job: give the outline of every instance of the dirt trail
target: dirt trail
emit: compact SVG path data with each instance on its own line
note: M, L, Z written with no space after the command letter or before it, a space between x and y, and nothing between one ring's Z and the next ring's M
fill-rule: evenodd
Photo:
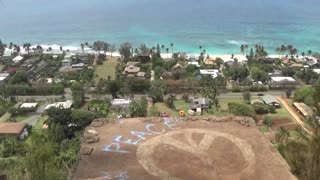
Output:
M304 122L296 113L287 103L282 97L277 97L278 99L288 111L293 117L301 126L308 134L312 135L312 133L305 123Z

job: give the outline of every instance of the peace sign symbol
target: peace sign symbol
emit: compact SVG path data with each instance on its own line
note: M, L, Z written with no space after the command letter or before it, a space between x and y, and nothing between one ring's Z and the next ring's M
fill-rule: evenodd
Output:
M241 139L228 134L210 130L198 129L182 129L158 136L140 145L137 150L137 158L139 162L144 168L148 172L153 175L165 179L214 179L214 177L218 177L231 178L235 175L245 174L248 175L252 173L252 170L255 163L255 156L250 144Z

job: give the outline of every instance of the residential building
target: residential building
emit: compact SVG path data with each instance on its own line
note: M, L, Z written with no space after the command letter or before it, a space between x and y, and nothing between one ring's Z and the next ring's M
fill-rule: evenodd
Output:
M277 98L271 95L266 95L261 97L262 101L267 105L270 105L275 107L278 108L280 107L280 103L277 99Z
M294 104L293 102L293 105L300 114L306 118L311 117L312 117L314 113L311 107L307 106L306 104L302 103L295 102Z
M18 63L24 59L24 57L19 55L17 56L13 59L11 60L15 63Z
M45 109L46 110L50 109L52 107L63 109L67 109L72 107L73 102L70 100L68 100L64 102L57 102L52 104L48 104Z
M38 105L38 103L24 103L20 105L20 108L36 108Z
M1 73L0 74L0 85L4 85L8 80L10 76L10 74L5 72Z
M71 66L72 62L72 60L70 59L63 59L61 62L63 67L70 66Z
M211 104L211 100L207 98L198 98L193 100L193 106L192 104L191 109L201 108L202 109L210 109Z
M219 70L217 69L200 69L200 74L203 75L210 75L214 78L218 77L219 73Z
M19 139L23 139L28 136L27 124L26 123L16 122L8 122L4 123L0 123L0 137L4 138L9 137L14 137Z
M271 89L274 88L295 88L297 86L297 82L294 78L290 77L282 77L284 76L275 77L275 76L270 78L271 79L269 85Z

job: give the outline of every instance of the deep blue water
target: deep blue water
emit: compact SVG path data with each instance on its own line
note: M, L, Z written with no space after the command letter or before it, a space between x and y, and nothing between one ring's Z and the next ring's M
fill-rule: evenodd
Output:
M152 46L158 43L169 46L171 42L175 44L175 49L193 53L199 53L198 45L202 45L208 52L216 54L231 53L240 53L239 48L241 43L254 44L262 44L270 50L282 44L292 44L302 51L311 50L320 52L320 0L195 0L65 0L0 0L0 39L6 42L22 43L27 42L38 44L49 44L78 45L84 41L104 40L117 45L127 40L135 45L142 43Z

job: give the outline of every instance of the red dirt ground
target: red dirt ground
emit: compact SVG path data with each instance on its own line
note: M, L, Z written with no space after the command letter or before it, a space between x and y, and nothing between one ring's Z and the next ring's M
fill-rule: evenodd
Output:
M90 144L82 143L82 147L86 146L94 148L93 152L89 155L81 155L81 159L74 173L73 179L116 179L123 180L127 179L138 180L155 180L168 179L181 180L210 180L214 179L247 180L265 180L276 179L287 180L296 179L290 172L287 164L270 142L260 133L256 127L248 127L242 126L235 122L210 122L201 120L195 121L178 121L171 119L165 121L154 123L149 120L135 119L128 119L124 120L119 120L112 124L106 124L100 127L93 128L99 132L99 142ZM105 147L112 144L109 149Z

